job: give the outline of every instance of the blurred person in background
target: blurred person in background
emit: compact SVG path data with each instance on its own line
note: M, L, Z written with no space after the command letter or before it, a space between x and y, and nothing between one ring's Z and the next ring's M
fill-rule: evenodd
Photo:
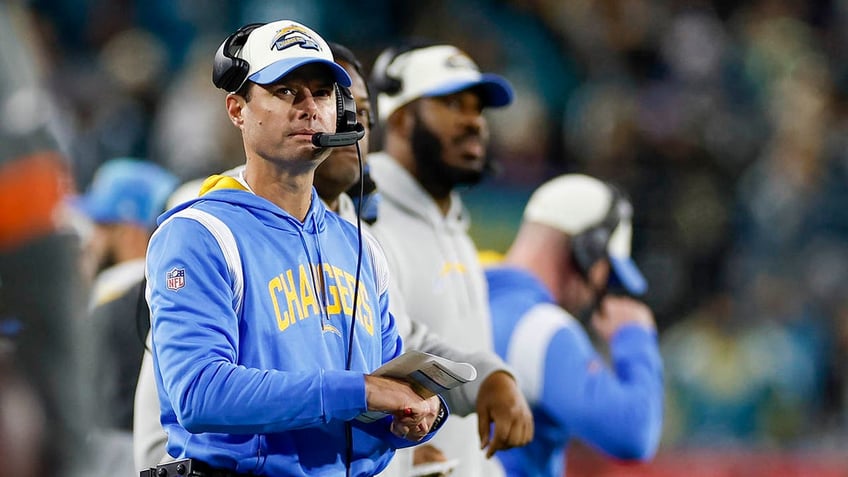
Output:
M92 223L92 229L84 245L83 267L92 278L93 284L90 308L95 308L124 294L129 288L139 284L144 276L143 260L150 234L155 227L157 216L163 212L168 198L177 185L178 179L164 168L147 160L135 158L120 158L107 161L99 167L86 193L72 200L70 204Z
M522 416L514 416L509 410L520 397L514 395L516 388L499 384L502 379L512 380L506 365L492 353L469 353L449 344L422 325L409 318L407 311L400 308L401 300L394 300L393 312L406 349L415 349L455 360L473 364L478 371L478 383L469 383L446 393L444 397L455 415L467 415L479 406L483 409L491 409L491 415L499 419L518 419ZM356 222L360 175L356 146L334 149L329 158L317 168L314 182L317 192L329 207L351 222ZM356 100L359 119L366 127L366 135L359 142L361 152L368 151L370 130L376 119L367 84L359 61L351 51L342 45L330 43L336 61L347 70L352 79L351 91ZM363 192L362 219L372 223L378 219L375 195L380 192L376 189L367 194L368 175L366 171ZM430 448L425 445L418 454L420 463L432 461L447 462L447 458L435 448ZM402 466L409 452L401 452L395 459ZM389 470L380 475L390 475L397 464L390 464ZM511 422L495 422L496 426L516 425Z
M473 353L493 353L485 279L472 241L468 234L468 217L455 187L477 183L487 170L486 148L489 132L483 108L507 106L512 100L512 88L501 76L481 73L473 60L456 47L449 45L412 45L386 49L377 59L372 70L372 85L379 91L378 110L383 132L383 151L369 156L374 178L382 197L378 219L372 229L386 252L394 280L392 296L402 300L412 320L428 327L431 332L444 338L446 344ZM399 454L388 470L406 476L410 470L406 466L426 460L419 454L435 449L450 460L458 460L455 475L474 477L499 475L500 470L496 463L487 459L500 450L526 444L532 437L532 422L526 401L519 393L510 406L491 407L493 400L479 399L475 407L464 412L453 408L455 416L429 446L416 450L412 457ZM514 392L517 385L512 375L495 372L497 380L485 381L486 387L477 391L480 397Z
M87 192L74 200L73 205L95 225L85 248L90 268L97 271L89 304L89 318L83 327L90 339L90 353L87 357L88 388L93 392L95 437L99 451L98 464L115 472L120 468L127 474L135 471L132 459L133 398L144 349L144 340L149 328L149 312L144 295L144 260L149 240L156 223L156 219L164 210L167 198L178 183L177 177L154 163L142 159L121 158L107 161L97 171Z
M85 438L88 415L79 366L79 350L84 346L77 325L83 309L85 290L78 271L79 237L63 224L63 199L71 188L70 170L49 125L53 106L51 98L43 87L38 67L46 52L33 39L34 24L17 2L0 2L0 41L4 46L0 61L0 347L4 348L0 404L0 472L12 475L77 476L88 458Z
M610 184L586 175L573 174L556 177L537 188L527 203L522 224L502 263L486 270L496 351L515 369L534 414L536 434L530 445L496 454L510 476L562 476L565 472L565 451L570 440L574 437L615 458L646 460L654 456L660 440L663 411L663 372L653 315L647 306L629 297L607 294L608 284L615 284L627 294L642 295L647 283L630 257L632 205ZM607 365L602 352L595 349L591 338L580 322L590 318L593 329L609 348L612 364Z

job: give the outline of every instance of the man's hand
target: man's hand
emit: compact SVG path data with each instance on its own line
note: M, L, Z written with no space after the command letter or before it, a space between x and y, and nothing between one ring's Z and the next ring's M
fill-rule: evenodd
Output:
M368 410L385 412L393 415L394 419L391 425L391 431L399 437L414 441L418 441L428 434L440 410L441 402L436 394L428 398L423 398L413 390L409 383L396 379L366 375L365 379L366 387L366 399Z
M430 402L431 409L435 409L434 413L426 413L418 415L410 408L406 408L400 412L393 413L394 417L391 427L392 432L397 436L412 441L419 441L430 432L440 408L441 403L438 397L434 395L426 401Z
M643 303L628 297L620 296L606 296L592 318L592 324L596 331L605 341L609 342L614 334L623 326L629 324L636 324L652 330L656 328L652 311Z
M512 376L503 371L498 371L489 375L481 385L477 399L478 429L482 449L488 447L487 458L491 457L497 451L525 445L533 439L534 425L532 413L526 401ZM494 433L489 432L494 422Z

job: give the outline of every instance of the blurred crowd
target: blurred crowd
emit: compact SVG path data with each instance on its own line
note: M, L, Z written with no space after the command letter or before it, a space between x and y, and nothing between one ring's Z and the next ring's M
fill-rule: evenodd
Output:
M267 2L262 0L8 0L24 25L49 97L19 97L17 101L42 101L71 168L76 190L85 190L99 164L116 157L141 157L160 164L185 181L221 171L243 162L239 136L224 114L222 93L211 84L211 58L221 39L243 23L292 17L352 48L368 66L387 44L401 37L421 37L454 44L471 53L483 70L500 72L516 86L516 103L492 118L492 154L498 174L466 193L479 247L503 251L518 226L520 211L532 189L556 173L585 172L614 182L629 194L634 206L634 256L651 284L646 300L657 316L665 360L668 403L664 446L841 447L848 442L848 254L848 61L848 3L836 1L758 0L743 1L701 0L459 0L396 2L388 0ZM5 106L0 121L15 121L14 107Z

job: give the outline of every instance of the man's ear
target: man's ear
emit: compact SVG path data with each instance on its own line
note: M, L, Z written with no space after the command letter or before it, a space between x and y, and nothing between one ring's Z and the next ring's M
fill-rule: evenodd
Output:
M226 96L226 107L230 121L240 130L244 122L243 112L246 102L245 98L237 94L231 93Z

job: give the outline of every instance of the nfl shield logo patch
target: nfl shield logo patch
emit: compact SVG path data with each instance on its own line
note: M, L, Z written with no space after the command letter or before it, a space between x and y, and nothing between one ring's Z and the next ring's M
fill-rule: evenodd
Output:
M175 267L166 273L166 285L168 289L176 291L184 287L185 285L185 268L177 268Z

